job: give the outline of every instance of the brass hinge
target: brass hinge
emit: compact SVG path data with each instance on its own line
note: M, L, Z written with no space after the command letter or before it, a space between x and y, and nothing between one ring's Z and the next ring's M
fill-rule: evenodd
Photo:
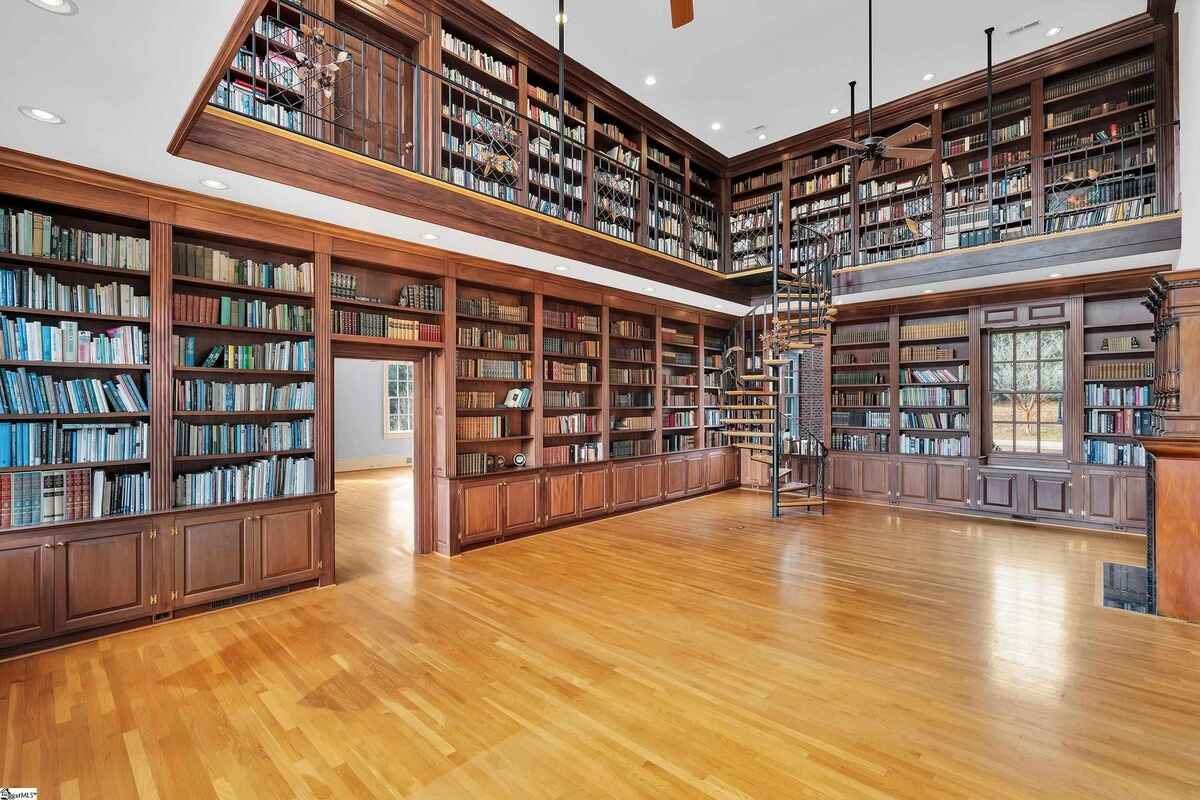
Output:
M157 605L158 603L158 595L153 593L150 597L150 604L153 605Z
M149 533L150 540L154 540L157 538L158 532L157 528L152 528Z
M316 512L319 516L323 511L323 506L321 505L317 505L316 508Z
M323 569L324 565L324 564L323 560L318 560L317 565L319 569Z
M177 591L173 590L172 590L170 594L170 599L172 600L176 600L177 598Z
M176 526L172 526L171 533L172 537L177 537L178 535L178 529Z

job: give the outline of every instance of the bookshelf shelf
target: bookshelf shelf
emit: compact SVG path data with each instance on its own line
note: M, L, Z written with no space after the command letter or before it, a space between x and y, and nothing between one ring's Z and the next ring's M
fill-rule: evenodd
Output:
M1105 111L1101 113L1044 128L1044 133L1049 134L1055 132L1089 124L1099 120L1107 119L1125 114L1150 108L1155 105L1155 100L1150 100Z
M218 462L231 462L264 458L293 456L312 455L314 450L309 448L250 452L244 453L231 453L196 455L177 455L173 456L174 463L177 467Z
M311 416L315 414L314 409L302 409L286 410L273 409L269 410L237 411L216 410L208 411L189 411L175 410L171 413L176 417L193 417L197 418L212 417L223 417L251 419L258 417L303 416Z
M495 325L519 327L532 328L534 323L530 321L514 321L462 313L458 312L455 317L460 320L483 322Z
M173 283L180 285L212 288L243 295L260 295L310 301L315 297L311 292L296 291L269 287L256 287L210 279L174 274L172 278Z
M275 337L281 337L311 339L314 335L314 331L303 331L269 328L261 328L186 321L172 320L172 327L184 329L222 331L238 333L258 334Z
M361 308L383 313L400 314L410 314L425 317L441 318L445 313L440 310L428 310L406 306L333 296L331 300L332 305Z
M115 460L72 463L48 464L0 467L0 474L36 471L82 469L101 469L146 466L150 464L149 459L131 459L127 460Z
M95 313L62 311L56 310L36 309L14 306L0 306L0 314L15 316L29 316L50 318L67 319L90 320L128 324L149 325L151 321L145 317L99 314ZM0 261L4 257L0 256Z
M61 271L79 273L85 273L144 281L149 279L148 271L129 269L88 264L89 263L36 256L21 255L0 250L0 264L18 264L53 271Z
M228 368L222 367L200 367L173 365L172 370L177 373L208 375L237 375L259 377L310 377L315 374L313 370L284 370Z
M33 361L10 359L0 359L0 367L10 366L15 367L29 367L45 369L67 369L83 371L110 372L135 371L147 372L152 368L148 365L142 364L105 364L70 362L40 361Z
M147 419L151 416L149 412L125 412L113 411L100 413L81 413L75 414L67 413L25 414L0 414L0 421L37 421L48 420L89 422L87 421L109 421L143 419Z
M387 337L364 336L349 334L331 334L331 341L336 342L369 344L400 348L416 348L436 350L441 350L445 345L441 342L402 339Z

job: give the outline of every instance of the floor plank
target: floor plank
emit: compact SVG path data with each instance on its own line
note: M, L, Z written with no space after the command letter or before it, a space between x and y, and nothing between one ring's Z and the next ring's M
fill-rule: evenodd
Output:
M339 477L339 584L0 664L0 785L40 786L44 796L243 798L317 797L520 798L1199 798L1200 627L1096 607L1099 561L1141 561L1145 540L839 503L826 514L768 518L761 493L728 492L518 540L449 560L411 556L411 513L395 495L405 477L383 472Z

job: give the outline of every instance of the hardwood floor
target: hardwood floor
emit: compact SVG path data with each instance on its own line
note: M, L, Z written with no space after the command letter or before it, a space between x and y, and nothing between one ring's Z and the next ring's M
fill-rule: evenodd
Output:
M1139 562L1144 541L838 503L828 515L770 520L761 493L728 492L515 541L450 560L410 557L379 529L378 501L359 493L368 482L339 481L339 584L0 664L0 785L40 786L44 797L271 798L629 798L1183 798L1200 796L1200 627L1100 608L1094 604L1099 561Z

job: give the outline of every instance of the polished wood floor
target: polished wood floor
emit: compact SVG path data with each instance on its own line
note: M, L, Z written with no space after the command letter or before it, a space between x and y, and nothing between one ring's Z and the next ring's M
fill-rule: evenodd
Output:
M339 584L0 664L0 785L40 786L43 798L647 798L1181 798L1200 797L1200 627L1096 607L1098 563L1140 560L1144 541L838 503L828 515L771 521L760 493L728 492L511 542L452 560L408 557L370 481L340 481Z

